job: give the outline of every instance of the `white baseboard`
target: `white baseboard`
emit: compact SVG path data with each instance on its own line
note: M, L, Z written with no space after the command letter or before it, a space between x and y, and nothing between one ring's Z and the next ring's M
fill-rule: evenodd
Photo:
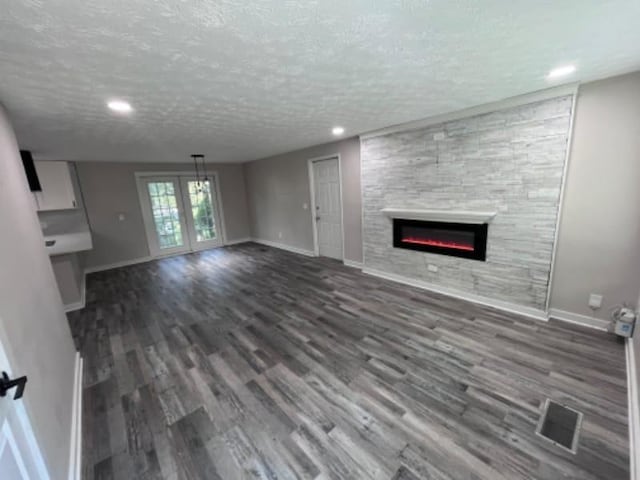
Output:
M64 307L65 313L71 312L77 310L83 309L86 304L86 271L82 275L82 279L80 287L80 300L77 302L65 305Z
M585 315L570 312L552 308L547 315L551 318L592 328L603 331L607 331L610 324L608 321Z
M630 460L630 480L640 480L640 395L638 381L638 372L636 366L635 350L633 338L626 339L626 346L625 350L626 356L627 371L629 432Z
M72 415L70 447L69 461L68 480L81 480L82 446L82 403L83 381L83 360L78 351L76 355L74 377Z
M246 237L244 238L229 240L227 240L224 245L227 246L233 245L250 242L252 241L252 238L250 237Z
M478 295L438 286L419 280L364 267L362 271L367 274L415 287L456 298L491 307L504 311L529 317L537 320L548 321L548 317L544 311L533 308L492 299Z
M85 269L85 274L99 272L122 267L127 266L148 262L155 259L154 257L148 256L128 260L99 266L91 267Z
M254 238L252 238L251 241L268 246L288 251L302 255L313 257L316 256L314 252L309 250L299 248L276 242Z
M364 266L365 265L361 262L358 262L346 259L344 259L343 262L345 266L351 267L362 270Z

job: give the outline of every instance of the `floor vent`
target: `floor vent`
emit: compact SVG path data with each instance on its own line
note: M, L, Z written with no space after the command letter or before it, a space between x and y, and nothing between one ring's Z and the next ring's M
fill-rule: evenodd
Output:
M583 417L582 413L568 407L547 399L544 406L542 414L537 426L536 433L551 442L555 445L574 454L577 453L580 430Z

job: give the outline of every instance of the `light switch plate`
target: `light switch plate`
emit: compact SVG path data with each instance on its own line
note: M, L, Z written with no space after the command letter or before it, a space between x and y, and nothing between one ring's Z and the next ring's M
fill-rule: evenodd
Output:
M598 294L590 294L589 298L588 305L591 309L597 309L601 308L602 304L603 296Z
M432 264L428 264L427 267L428 271L433 273L437 273L438 271L438 266Z

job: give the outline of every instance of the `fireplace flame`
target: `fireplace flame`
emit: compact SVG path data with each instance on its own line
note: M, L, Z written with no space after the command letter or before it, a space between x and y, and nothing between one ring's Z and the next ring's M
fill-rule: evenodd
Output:
M411 237L406 237L401 239L403 243L415 244L432 246L437 247L445 248L468 251L474 251L474 246L466 244L462 244L454 242L442 241L432 239L428 239Z

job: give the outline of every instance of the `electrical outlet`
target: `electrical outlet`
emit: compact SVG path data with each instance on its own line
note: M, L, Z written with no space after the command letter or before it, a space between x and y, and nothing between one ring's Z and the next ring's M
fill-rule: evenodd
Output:
M593 293L589 295L588 305L589 307L594 310L601 308L602 304L603 296L598 294L593 294Z
M306 210L308 209L308 203L304 202L306 203L303 203L303 209Z
M438 266L432 264L428 264L427 267L428 271L433 273L437 273L438 271Z
M281 239L282 239L282 232L278 232L278 238Z

